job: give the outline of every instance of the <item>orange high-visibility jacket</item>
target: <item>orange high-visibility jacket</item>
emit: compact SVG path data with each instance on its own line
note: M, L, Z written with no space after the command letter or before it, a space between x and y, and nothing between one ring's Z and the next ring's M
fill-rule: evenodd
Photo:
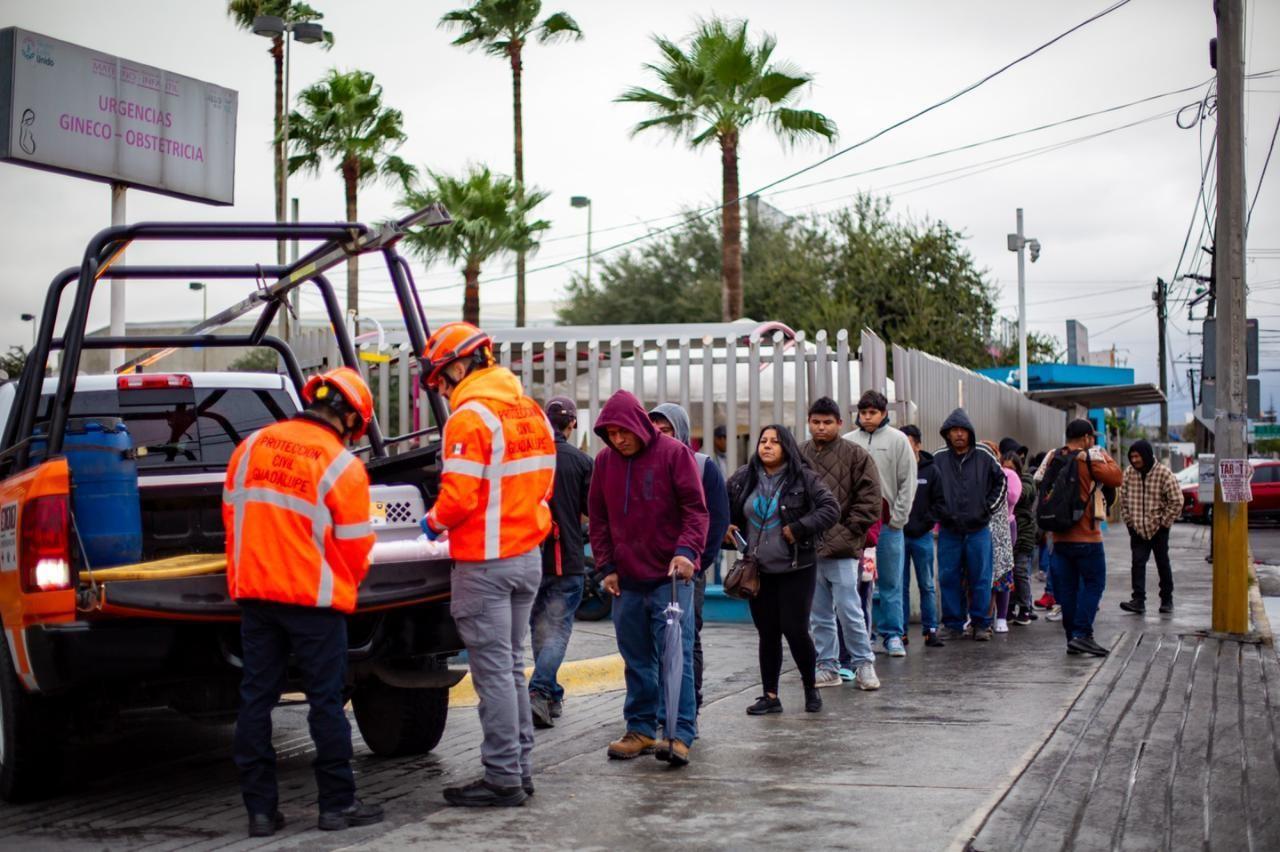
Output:
M228 587L232 598L268 601L352 612L355 608L358 586L366 574L375 537L370 526L369 479L364 465L346 450L334 429L303 416L265 427L248 438L232 453L224 485L223 511L226 533Z
M449 530L450 554L457 561L474 562L521 555L540 545L552 527L549 503L553 488L556 453L552 428L540 407L523 393L519 380L508 369L498 366L478 370L464 379L452 393L450 401L453 411L444 427L442 476L439 495L426 520L435 531Z

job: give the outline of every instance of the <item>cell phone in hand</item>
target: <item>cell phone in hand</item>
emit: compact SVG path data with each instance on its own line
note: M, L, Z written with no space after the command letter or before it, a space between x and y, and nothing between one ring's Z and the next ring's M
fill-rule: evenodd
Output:
M731 534L735 545L738 551L745 553L748 547L748 543L739 530L734 529Z

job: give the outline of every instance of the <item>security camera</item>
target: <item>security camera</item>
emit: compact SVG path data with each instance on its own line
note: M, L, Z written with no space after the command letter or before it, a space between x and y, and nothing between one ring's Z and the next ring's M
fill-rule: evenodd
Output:
M1030 252L1030 261L1033 263L1037 261L1040 253L1041 247L1039 241L1036 239L1032 239L1027 242Z

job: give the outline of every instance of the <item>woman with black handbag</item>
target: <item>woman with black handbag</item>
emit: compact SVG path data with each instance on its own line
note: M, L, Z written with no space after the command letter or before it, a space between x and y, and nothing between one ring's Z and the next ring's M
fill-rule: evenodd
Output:
M747 711L751 716L782 712L778 689L782 660L782 638L786 639L804 684L806 712L818 712L823 702L815 686L816 651L808 628L816 577L816 551L822 533L836 522L840 505L819 477L808 467L791 432L783 425L768 425L760 431L755 455L729 479L730 537L737 531L746 539L748 551L759 567L760 592L749 599L750 612L759 635L759 656L763 693Z

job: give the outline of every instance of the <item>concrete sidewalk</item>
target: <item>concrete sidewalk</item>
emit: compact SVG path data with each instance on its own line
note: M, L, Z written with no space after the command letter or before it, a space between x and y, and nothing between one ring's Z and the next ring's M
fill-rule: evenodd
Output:
M1165 671L1178 637L1209 623L1208 573L1197 528L1179 526L1174 531L1177 616L1127 616L1116 605L1128 595L1128 546L1122 533L1108 536L1109 585L1098 623L1098 639L1119 649L1108 662L1066 655L1062 625L1042 620L986 643L963 641L932 650L913 640L906 659L877 658L883 690L867 694L847 686L823 690L824 712L804 714L799 679L790 668L781 683L784 714L754 719L743 712L759 693L755 630L746 625L710 625L703 634L707 654L706 701L691 767L674 771L647 756L628 763L606 760L605 745L623 732L620 691L571 697L556 728L537 732L534 798L523 808L491 811L451 809L442 803L441 788L479 775L479 728L474 708L453 708L443 742L433 754L415 758L377 759L357 739L355 764L361 796L386 804L386 823L331 835L317 832L304 707L281 708L276 715L286 830L268 841L248 841L229 749L229 731L203 732L197 747L157 743L154 723L80 756L87 775L73 795L33 806L0 806L0 844L17 848L280 849L395 848L541 849L773 848L959 849L977 835L983 849L1059 846L1063 835L1050 835L1047 805L1027 832L1020 832L1036 800L1037 758L1051 755L1078 730L1077 715L1101 706L1092 724L1109 723L1108 707L1123 707L1150 658L1150 684ZM1094 739L1079 744L1051 799L1066 808L1066 826L1082 801L1114 799L1111 773L1137 739L1126 726L1111 741L1107 770L1089 792ZM591 658L615 653L611 624L577 624L570 657ZM1224 849L1237 838L1227 796L1208 823ZM1204 743L1188 729L1182 772L1204 771ZM1181 712L1184 681L1173 676L1161 718ZM1120 722L1142 728L1148 707L1146 686ZM1076 848L1109 847L1110 826L1097 835L1077 833ZM1254 848L1267 848L1272 824L1253 821ZM1239 752L1223 745L1213 760L1237 759L1234 784L1240 789ZM1201 788L1177 787L1179 807L1200 818L1184 795ZM1228 679L1224 656L1218 695L1226 709ZM1275 660L1271 648L1249 647L1258 660ZM1203 845L1201 834L1191 832L1174 844ZM1151 821L1134 799L1129 820ZM1263 780L1262 765L1250 763L1250 782ZM1110 699L1099 704L1095 692L1111 683ZM1031 809L1011 809L1027 790ZM1249 711L1250 731L1267 717ZM1195 655L1185 636L1180 661ZM1228 790L1229 777L1213 774L1214 784ZM1001 824L1016 826L1013 835L994 833ZM1080 825L1093 825L1092 803ZM101 771L96 760L124 768ZM1123 679L1114 675L1127 658ZM1255 812L1267 804L1254 796Z

